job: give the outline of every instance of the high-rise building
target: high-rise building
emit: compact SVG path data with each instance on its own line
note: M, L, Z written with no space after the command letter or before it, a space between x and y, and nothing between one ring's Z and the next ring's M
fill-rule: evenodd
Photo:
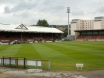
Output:
M104 29L104 17L95 17L94 22L94 28L92 29Z
M93 30L100 29L104 29L104 17L95 17L95 19L93 20L83 20L77 19L73 19L71 23L71 35L75 35L75 32L73 31L78 30Z

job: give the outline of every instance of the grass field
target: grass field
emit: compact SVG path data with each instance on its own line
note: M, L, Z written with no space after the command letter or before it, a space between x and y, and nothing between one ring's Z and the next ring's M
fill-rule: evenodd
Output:
M84 65L83 71L84 70L97 70L104 69L104 42L101 41L97 42L94 41L90 42L92 41L80 42L76 41L72 42L70 41L68 42L64 42L48 43L40 43L28 44L24 44L8 45L0 45L0 57L4 56L15 57L26 57L28 59L33 59L46 60L50 60L51 64L51 70L77 70L75 66L77 62L78 63L83 63Z

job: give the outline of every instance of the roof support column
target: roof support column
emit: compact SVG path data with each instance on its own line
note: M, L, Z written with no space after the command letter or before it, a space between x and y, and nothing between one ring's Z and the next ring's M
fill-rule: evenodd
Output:
M52 34L52 43L53 41L53 32Z
M22 32L21 35L21 41L23 41L22 36Z

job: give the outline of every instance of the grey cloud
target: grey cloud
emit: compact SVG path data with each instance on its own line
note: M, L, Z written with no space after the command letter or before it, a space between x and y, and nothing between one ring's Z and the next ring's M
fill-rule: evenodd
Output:
M35 19L37 18L31 18L29 21L32 23L30 24L36 25L38 20L39 20L39 18Z
M72 15L77 15L75 16L79 15L77 16L81 15L84 15L84 11L74 11L73 10Z
M93 9L93 13L92 14L104 13L104 0L96 0L90 4L92 5L90 6L94 6L91 8Z
M3 9L5 9L5 13L15 12L26 10L30 10L36 7L36 6L38 2L36 1L23 1L21 0L19 3L12 8L10 10L7 6ZM9 11L10 12L8 12L8 11Z
M51 24L55 24L55 21L57 21L56 24L61 24L59 23L65 24L67 19L67 15L66 10L67 12L67 7L70 7L71 12L70 14L72 18L75 17L75 18L78 17L84 17L84 18L89 16L89 15L93 16L98 13L99 14L103 14L104 12L103 8L104 0L89 0L91 1L85 0L0 0L0 5L6 5L6 7L4 9L4 13L2 14L6 20L6 22L8 22L12 23L16 21L17 23L21 20L24 20L24 24L26 22L27 24L27 22L31 24L35 24L36 23L38 19L44 19L49 20ZM61 19L64 22L60 22ZM12 18L12 20L8 20L11 18ZM11 13L12 14L7 14L7 13ZM5 18L6 16L9 18ZM70 19L71 21L71 18ZM5 23L5 20L4 21Z
M8 6L6 6L5 8L4 6L5 13L10 13L10 10Z
M23 18L28 18L30 14L28 13L22 13L20 16Z
M14 13L14 16L17 17L23 18L27 18L31 15L29 13L23 12L25 13L18 14Z
M15 11L23 10L28 9L28 10L34 8L37 4L34 2L21 2L15 6L12 10Z
M12 4L17 3L22 0L0 0L0 4Z
M42 4L49 5L51 5L57 3L57 1L53 0L43 0Z
M104 13L104 6L100 7L99 7L96 12Z
M58 5L52 8L59 11L64 9L66 8L62 5Z
M53 13L57 13L65 9L66 8L62 5L54 5L56 6L52 5L54 6L47 5L49 6L45 6L39 9L41 10L38 11L42 12L45 11L43 12Z

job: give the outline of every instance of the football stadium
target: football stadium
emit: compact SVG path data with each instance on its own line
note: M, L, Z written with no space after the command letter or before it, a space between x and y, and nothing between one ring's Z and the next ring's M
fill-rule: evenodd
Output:
M104 30L78 30L74 29L75 34L75 38L74 41L67 41L61 42L61 36L63 33L63 32L55 28L42 27L34 26L26 26L22 24L20 25L6 25L0 24L0 57L22 57L27 59L36 60L49 60L50 62L50 69L53 70L77 70L76 65L77 64L83 64L83 70L99 70L104 69L104 61L103 63L104 55L104 46L103 37L102 39L97 41L98 37L103 36L103 34ZM87 38L89 37L93 39L92 40L88 40ZM73 22L72 25L73 23L75 24L77 22ZM43 66L43 70L45 67L46 66ZM90 37L90 36L94 36L95 37ZM76 35L77 33L77 37ZM85 37L82 37L83 36Z

